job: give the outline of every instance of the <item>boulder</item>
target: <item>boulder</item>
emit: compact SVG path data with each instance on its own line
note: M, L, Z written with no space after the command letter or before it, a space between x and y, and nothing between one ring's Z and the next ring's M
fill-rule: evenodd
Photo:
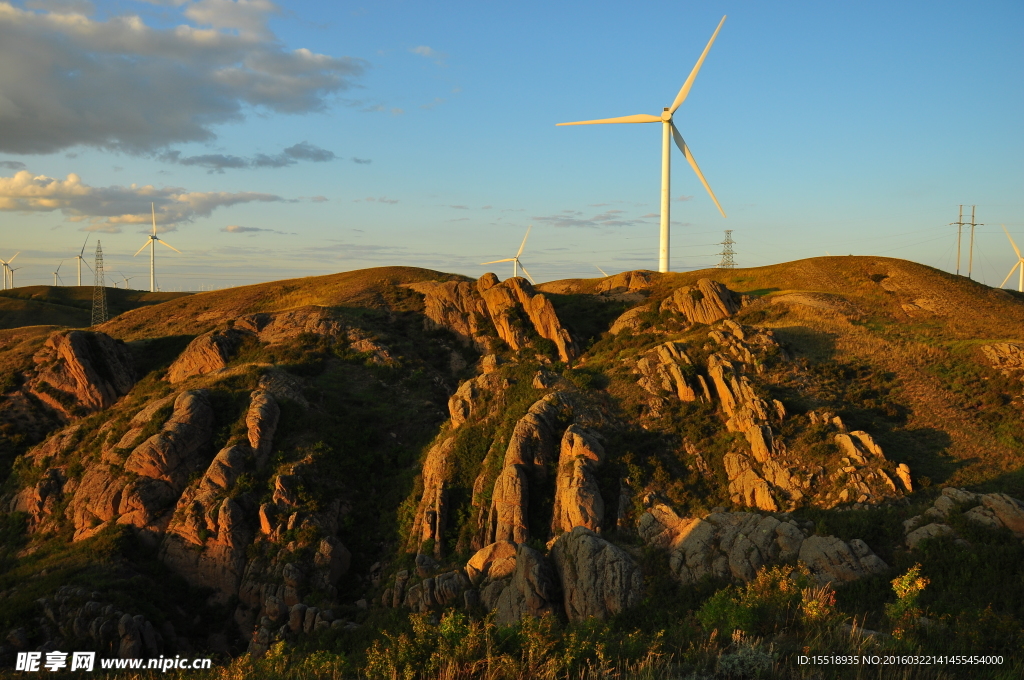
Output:
M916 548L921 541L940 536L951 535L955 534L953 530L949 525L938 523L931 523L910 531L905 538L907 546L912 549Z
M642 596L643 579L638 565L628 553L605 540L587 528L579 526L557 538L551 550L551 555L562 586L564 609L570 621L577 621L593 617L604 619L639 604Z
M996 343L982 346L981 351L993 367L1008 375L1018 375L1024 371L1024 343L1010 343Z
M191 377L205 374L224 369L247 333L241 330L230 329L225 331L211 331L194 338L168 369L167 376L168 381L173 384L181 382Z
M25 386L27 391L66 418L82 415L109 407L131 390L136 381L131 353L123 344L100 332L82 331L58 331L50 336L33 357L36 366Z
M538 618L546 614L554 614L556 610L558 590L555 571L543 554L525 545L519 545L515 558L515 569L508 583L498 596L495 605L495 622L501 625L511 625L528 616Z
M505 540L492 543L476 552L470 559L466 566L466 572L471 583L475 586L485 579L502 579L508 577L515 569L516 544Z
M200 468L204 464L203 455L211 440L214 415L206 390L182 392L174 401L174 412L160 433L155 434L132 451L125 463L125 470L147 477L164 481L177 491L181 490L190 474Z
M693 371L692 364L683 344L678 342L668 342L656 347L641 358L637 363L637 369L640 374L639 385L650 393L657 396L662 392L668 392L682 401L691 402L705 395L696 391L684 374L685 370Z
M999 493L981 495L981 500L984 507L990 510L999 521L1019 538L1024 538L1024 503L1005 494Z
M799 553L799 559L807 565L815 579L822 585L836 581L850 581L874 574L885 572L889 568L861 539L854 539L847 543L836 537L812 536L803 541Z
M267 463L280 416L280 408L273 396L268 391L258 390L252 394L249 408L246 415L246 419L248 442L256 457L257 469L261 469Z

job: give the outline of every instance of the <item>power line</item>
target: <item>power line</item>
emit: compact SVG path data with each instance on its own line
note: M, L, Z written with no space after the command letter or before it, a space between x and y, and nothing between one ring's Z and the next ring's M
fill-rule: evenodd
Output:
M721 259L718 265L718 268L735 268L736 264L734 260L734 252L733 248L734 242L732 239L732 230L724 230L725 237L722 243L723 249L719 255L721 255Z

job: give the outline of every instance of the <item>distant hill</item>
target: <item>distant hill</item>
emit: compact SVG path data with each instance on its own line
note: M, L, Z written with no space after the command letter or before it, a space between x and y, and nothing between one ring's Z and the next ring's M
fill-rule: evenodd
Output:
M0 292L0 329L8 329L34 325L45 325L75 327L86 327L90 325L93 293L93 286L26 286ZM112 317L135 308L156 304L191 295L191 293L167 292L152 293L143 291L112 288L108 287L106 291L108 314Z

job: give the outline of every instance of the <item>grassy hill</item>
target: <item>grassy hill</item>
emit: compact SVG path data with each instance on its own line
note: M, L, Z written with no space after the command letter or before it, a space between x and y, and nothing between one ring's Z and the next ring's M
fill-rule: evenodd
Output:
M26 286L0 292L0 330L39 325L85 328L90 325L93 293L93 286ZM153 305L190 295L190 293L162 292L155 293L107 287L106 292L108 315L114 316L139 307Z
M464 345L454 329L428 321L424 290L435 284L477 284L467 277L411 267L385 267L192 294L155 294L108 289L108 304L118 315L97 328L134 361L137 382L113 404L72 420L47 453L12 459L64 425L27 391L38 371L59 368L60 360L32 358L54 330L88 324L92 288L25 287L0 296L0 454L0 634L23 626L32 640L55 634L39 610L41 600L80 585L88 597L177 632L185 648L239 657L202 677L512 677L891 678L1020 677L1024 664L1024 549L1009 529L972 525L962 504L945 520L957 531L910 548L904 542L904 521L926 512L946 485L1024 498L1024 384L992 367L981 348L992 343L1024 343L1024 297L900 259L852 256L815 258L764 267L552 281L537 285L578 347L578 355L564 362L522 307L508 307L498 319L529 341L518 350L488 325ZM529 491L528 546L545 560L562 533L552 523L560 433L577 426L591 431L606 453L588 488L604 501L600 535L643 572L642 604L602 620L570 621L566 613L501 628L480 604L432 605L417 613L380 605L404 573L425 593L426 581L465 567L482 528L497 521L497 479L516 440L542 442L524 427L544 421L552 428L554 460L540 460ZM772 422L778 458L820 467L802 500L772 511L737 502L724 460L753 445L728 422L723 398L684 401L672 391L641 387L641 361L669 342L689 353L678 375L711 382L712 355L727 355L722 324L685 323L663 302L708 277L744 298L728 320L747 334L754 355L731 354L751 394L786 411ZM638 517L662 503L686 517L705 518L712 509L770 515L822 537L862 541L888 565L885 572L820 589L791 563L765 567L749 582L713 577L682 585L666 549L640 539ZM137 532L130 516L83 524L77 492L129 484L113 505L157 503L170 491L126 491L145 477L125 461L178 417L167 398L205 389L212 412L202 466L181 477L165 517ZM296 634L275 618L273 635L287 640L256 662L242 653L268 626L244 605L254 588L223 596L168 561L160 533L189 516L197 523L185 555L199 563L230 551L254 580L258 598L307 585L301 601L348 623ZM878 442L891 475L897 463L909 465L915 488L863 502L828 500L854 469L818 415L826 412ZM934 654L1005 654L1006 663L967 674L954 667L826 668L796 664L796 654ZM257 432L250 405L266 392L277 396L281 416L265 466L230 475L223 470ZM328 537L347 545L351 566L335 586L312 585ZM201 335L208 341L198 363L221 351L224 363L171 384L169 367ZM283 318L292 311L299 326L267 336L246 315ZM33 492L40 497L35 513L6 511ZM614 335L608 330L627 311L637 323ZM848 624L879 629L878 637L851 634ZM419 542L427 517L445 515ZM441 305L456 317L466 297ZM224 523L248 528L225 539ZM131 423L144 408L151 408L149 422ZM554 393L558 412L541 408ZM217 573L242 572L233 561ZM897 597L891 581L910 585Z

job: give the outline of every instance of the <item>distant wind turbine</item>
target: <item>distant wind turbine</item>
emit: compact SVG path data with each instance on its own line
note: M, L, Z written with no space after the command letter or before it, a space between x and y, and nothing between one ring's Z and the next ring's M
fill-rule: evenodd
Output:
M8 287L7 283L9 274L12 282L10 287L13 288L13 273L10 273L12 271L9 265L21 252L19 251L7 261L0 259L0 263L3 267L3 289L7 291Z
M482 265L507 262L513 262L513 277L518 276L518 269L521 268L526 276L530 279L531 283L535 283L534 280L519 260L519 257L522 253L526 242L533 225L529 225L528 229L521 245L516 255L512 258L508 258L489 262L481 263Z
M128 277L126 277L123 273L119 272L116 272L124 279L125 289L128 289L128 283L131 279L136 278L136 276Z
M84 258L84 250L91 235L89 234L84 242L79 254L73 258L78 261L78 281L77 285L82 287L82 268L83 261L91 271L91 267Z
M63 285L62 281L59 276L59 270L64 260L62 260L53 274L54 276L54 287L58 287L58 280Z
M1007 236L1018 258L1017 262L1011 269L1004 281L1000 285L1001 289L1013 274L1015 270L1018 270L1018 292L1024 292L1024 258L1004 225L1002 225L1003 229Z
M156 292L155 279L155 243L159 242L172 250L181 254L181 252L160 239L156 235L155 207L155 203L151 203L152 217L152 232L146 244L136 252L135 257L147 247L151 247L151 261L150 284L150 292Z
M11 289L15 289L14 276L14 272L24 267L12 268L8 267L10 274L11 285Z
M670 139L673 139L723 216L727 217L725 213L703 175L684 140L673 122L673 114L686 99L702 65L726 18L724 15L697 62L670 107L664 108L660 116L642 114L613 118L563 123L556 124L561 126L570 125L621 123L662 123L662 163L659 266L659 272L669 272L670 224Z

